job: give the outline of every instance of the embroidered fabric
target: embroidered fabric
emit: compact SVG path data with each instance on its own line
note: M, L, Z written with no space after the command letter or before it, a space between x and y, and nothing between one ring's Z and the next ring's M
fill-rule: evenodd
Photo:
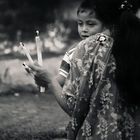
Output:
M138 107L129 105L124 101L116 86L115 81L115 71L116 67L114 57L110 53L112 46L113 42L112 38L103 34L96 34L79 43L75 52L73 56L71 69L63 89L63 94L67 99L67 104L72 114L71 120L67 128L67 134L68 140L94 140L92 139L99 140L133 140L135 137L135 112L137 112Z

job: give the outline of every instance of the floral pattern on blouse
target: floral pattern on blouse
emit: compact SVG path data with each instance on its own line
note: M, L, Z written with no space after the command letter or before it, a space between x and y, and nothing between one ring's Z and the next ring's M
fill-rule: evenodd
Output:
M99 33L84 40L79 43L75 51L73 56L71 69L65 84L63 88L63 92L62 96L67 97L67 105L71 112L71 119L68 125L67 130L67 134L68 140L128 140L133 140L134 138L135 124L134 115L138 107L132 106L128 106L125 102L121 97L115 83L115 71L116 67L114 58L111 53L111 49L113 44L113 39L110 37L102 33Z

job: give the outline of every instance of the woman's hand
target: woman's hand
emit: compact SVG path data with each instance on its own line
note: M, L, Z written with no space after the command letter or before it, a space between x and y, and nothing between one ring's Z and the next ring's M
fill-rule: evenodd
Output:
M51 81L52 76L47 70L40 66L36 64L32 64L28 65L32 72L34 76L35 83L39 86L46 87L48 87L48 85Z

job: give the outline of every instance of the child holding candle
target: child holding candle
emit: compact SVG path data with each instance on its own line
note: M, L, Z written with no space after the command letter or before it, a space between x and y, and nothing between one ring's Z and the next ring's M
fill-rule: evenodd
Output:
M93 8L95 17L101 22L103 27L101 32L89 37L78 44L72 56L70 71L67 77L64 85L62 89L56 79L47 71L35 65L30 65L31 69L36 72L35 79L38 85L45 86L49 84L49 86L56 98L58 102L65 112L70 115L71 119L67 129L67 140L131 140L139 140L140 138L139 134L140 130L140 104L138 96L140 92L139 86L140 86L139 80L140 74L140 62L138 61L140 58L139 52L137 51L140 45L140 20L137 16L137 12L140 7L138 0L87 0ZM81 129L83 133L79 133Z
M94 17L94 13L91 5L85 0L79 6L77 10L77 16L78 32L81 38L81 39L85 39L90 36L95 34L101 32L102 28L102 24L98 19ZM65 82L66 77L67 78L71 65L71 59L74 52L76 48L77 44L74 44L65 54L61 63L61 65L59 71L59 76L58 74L57 79L62 88ZM40 53L40 47L37 47L38 61L39 65L42 65L42 61L43 60L39 59L41 54ZM39 42L40 42L38 34L39 33L37 30L37 35L35 39L36 41L37 46L40 46Z
M94 34L99 33L102 31L102 24L96 17L95 19L94 12L94 11L92 7L88 1L86 0L82 2L79 6L77 10L77 20L78 28L78 32L81 38L82 39L84 40L85 39L92 35L96 35ZM67 78L71 65L71 62L72 56L76 48L77 44L74 44L65 54L61 63L60 69L59 70L59 74L57 78L57 79L62 87L63 87L64 83L65 83L65 79Z
M42 44L39 36L39 32L37 29L36 34L37 34L35 38L35 40L37 51L37 55L38 65L43 66L42 53ZM30 54L28 49L26 48L22 42L20 42L20 46L23 50L28 59L31 65L32 64L34 63L34 62ZM31 71L31 70L25 62L24 61L23 66L24 66L26 71L31 74L34 75L33 71ZM45 92L45 88L40 86L39 88L40 92Z

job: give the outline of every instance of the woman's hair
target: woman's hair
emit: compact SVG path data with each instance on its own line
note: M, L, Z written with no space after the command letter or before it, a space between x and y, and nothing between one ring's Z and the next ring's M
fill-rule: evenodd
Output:
M113 49L113 53L116 60L116 68L117 66L116 73L116 81L120 91L122 94L122 95L128 103L140 105L139 97L140 93L140 55L139 51L140 45L140 19L136 17L134 13L131 11L124 11L121 16L120 19L119 26L119 30L115 38Z
M129 103L136 104L140 104L139 98L140 90L140 54L138 50L139 50L140 46L140 20L137 16L136 18L136 13L140 7L140 3L139 0L84 0L79 9L86 8L89 9L93 9L97 18L102 22L109 28L115 32L115 34L113 34L114 42L113 48L112 52L116 60L116 78L117 84L121 94L125 99ZM81 10L78 10L77 14L78 12Z

